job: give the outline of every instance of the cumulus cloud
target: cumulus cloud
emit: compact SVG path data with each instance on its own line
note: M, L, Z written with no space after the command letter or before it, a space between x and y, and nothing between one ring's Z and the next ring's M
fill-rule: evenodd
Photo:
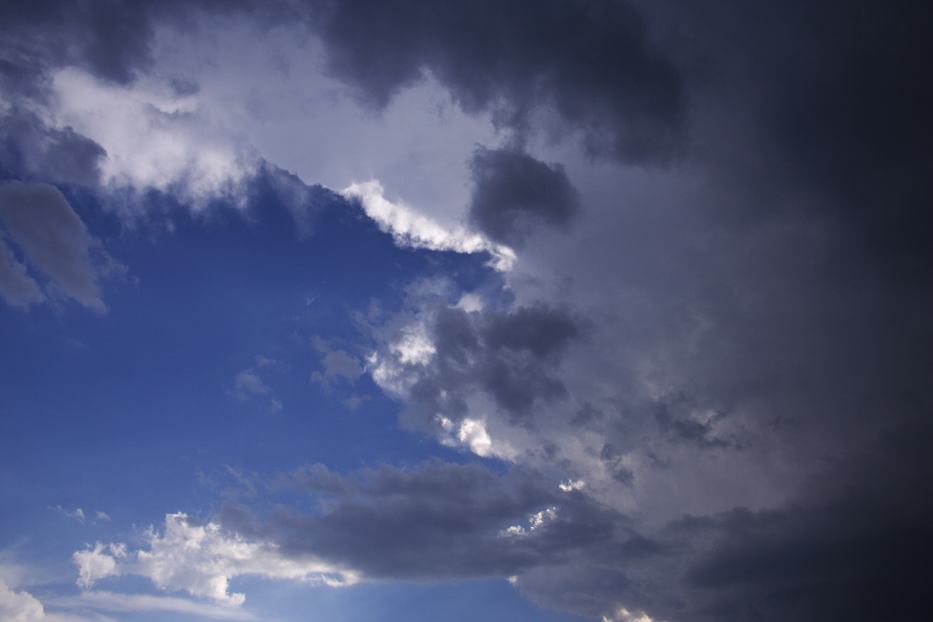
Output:
M99 241L90 235L81 219L58 189L46 184L7 182L0 185L0 222L11 240L21 249L27 264L47 278L46 291L51 298L70 298L86 307L99 312L107 311L102 296L100 279L122 268L104 252ZM8 247L3 246L0 250L5 256L6 264L0 271L4 278L0 290L9 303L18 306L26 306L43 299L35 280L27 274L22 263L18 261Z
M93 547L75 552L72 558L79 571L78 586L88 588L109 577L123 575L136 575L148 578L161 590L184 591L194 596L207 598L224 605L239 606L246 600L245 594L231 592L228 585L233 578L246 575L272 579L283 579L335 586L349 585L357 581L357 574L343 567L326 563L312 556L287 556L276 544L260 541L250 541L234 533L225 532L217 523L193 524L184 513L166 514L163 532L150 528L146 533L146 547L131 551L123 544L97 544Z
M242 205L246 199L244 184L256 175L260 165L260 158L228 129L216 126L212 119L199 115L197 94L177 94L167 85L142 79L126 86L103 82L93 76L74 69L62 69L52 76L48 117L55 126L73 128L102 147L104 154L99 161L101 183L116 189L124 187L139 191L156 190L176 194L195 208L204 207L210 199L224 197ZM122 208L130 211L134 208L130 202Z
M282 410L283 406L282 402L274 396L272 389L262 377L261 370L269 368L276 365L277 361L260 355L256 357L256 364L237 373L233 380L233 384L229 391L230 395L239 401L258 402L266 405L268 411L274 414Z
M26 591L14 591L4 582L0 579L0 618L10 622L37 622L45 619L45 612L42 603Z

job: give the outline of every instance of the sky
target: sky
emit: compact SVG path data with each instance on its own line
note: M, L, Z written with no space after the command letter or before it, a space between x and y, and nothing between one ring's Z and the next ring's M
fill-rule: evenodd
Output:
M918 620L931 616L926 590L933 561L933 320L931 7L915 2L588 0L431 2L426 0L35 0L0 4L0 619L4 622L372 621L719 622Z

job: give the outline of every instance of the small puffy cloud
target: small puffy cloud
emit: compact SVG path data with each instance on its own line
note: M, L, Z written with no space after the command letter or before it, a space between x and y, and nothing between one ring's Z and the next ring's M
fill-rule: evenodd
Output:
M68 510L59 505L53 509L58 512L64 516L71 519L83 524L86 520L86 515L82 508L78 507L73 510Z
M273 414L280 412L283 407L282 402L274 396L272 390L260 374L259 370L273 368L278 361L261 355L256 357L256 365L243 370L236 374L233 381L233 385L227 393L240 401L256 401L265 404L269 412Z
M321 355L321 364L323 369L313 372L311 376L312 381L321 385L326 388L332 388L335 383L341 381L353 383L365 372L359 360L347 352L340 349L333 348L321 339L315 339L314 346Z
M159 589L186 592L194 596L208 598L218 603L233 606L241 605L246 599L245 594L229 591L230 580L243 575L300 581L337 587L355 583L359 577L353 572L310 556L285 556L277 545L268 542L247 540L236 533L225 532L218 524L211 522L201 525L193 524L185 513L166 514L163 532L150 528L146 533L146 547L130 552L123 545L98 543L92 548L76 552L73 557L79 572L78 585L87 589L103 578L120 575L136 575L149 578Z
M0 238L0 293L11 305L23 307L43 299L36 280L26 273L26 266L33 268L47 278L46 293L53 298L71 298L86 307L99 312L107 311L102 296L100 282L101 278L121 269L103 250L99 241L90 234L81 219L58 189L48 184L8 182L0 185L0 221L8 236L20 249L25 260L25 267Z
M74 552L72 559L78 570L78 578L76 582L78 586L88 588L104 578L120 574L117 565L119 560L126 557L126 547L121 544L105 544L98 542L93 547Z
M386 198L384 188L379 181L371 180L366 182L352 184L340 192L345 198L358 201L365 213L377 223L381 230L392 235L397 245L418 248L424 248L437 251L451 251L461 253L473 253L488 252L492 257L492 264L498 271L509 271L514 264L516 257L514 251L506 245L495 243L480 233L472 232L461 226L453 227L446 227L432 218L419 212L414 208L401 201L392 201Z
M234 380L234 395L241 399L245 399L249 397L262 396L267 395L271 390L253 369L247 369L238 373Z

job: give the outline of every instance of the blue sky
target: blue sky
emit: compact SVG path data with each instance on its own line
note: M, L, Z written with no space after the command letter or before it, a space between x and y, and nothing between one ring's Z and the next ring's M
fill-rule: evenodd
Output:
M419 280L443 279L455 291L497 286L497 275L486 266L487 257L400 248L355 206L332 196L314 205L313 234L305 239L296 234L293 220L273 196L260 196L248 218L230 206L215 205L209 217L192 217L182 209L170 214L172 228L154 233L122 229L114 218L101 215L93 197L73 195L71 202L94 236L105 240L110 254L128 269L105 286L107 313L94 313L67 301L25 312L3 306L4 386L2 398L3 486L2 549L42 569L41 595L76 594L69 566L74 549L99 540L138 540L146 526L159 523L164 512L183 510L199 520L210 520L230 498L245 495L237 478L271 477L305 464L322 463L344 472L386 463L411 467L431 458L464 462L472 458L431 442L397 425L399 406L366 376L323 384L310 378L323 370L321 348L347 348L360 357L372 340L355 317L375 307L399 308L405 287ZM337 590L246 579L251 607L266 619L376 620L400 617L407 619L572 619L544 611L521 598L502 578L471 581L455 588L447 582L361 585ZM237 376L250 369L262 381L262 395L238 389ZM163 614L133 613L126 620L161 620ZM127 581L131 589L159 594L143 581Z
M582 0L435 2L412 0L110 0L37 0L0 6L0 622L507 620L511 621L710 622L924 619L933 508L930 454L933 368L930 115L933 99L924 71L931 14L921 3L801 2Z

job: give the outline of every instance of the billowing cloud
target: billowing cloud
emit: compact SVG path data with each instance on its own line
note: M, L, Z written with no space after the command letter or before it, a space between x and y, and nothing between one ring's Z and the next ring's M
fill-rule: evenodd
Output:
M566 133L579 135L588 151L628 161L664 161L678 148L684 101L682 80L671 62L651 44L643 18L626 2L551 0L537 3L534 12L521 4L486 1L458 7L441 7L428 3L406 1L390 3L367 0L336 2L324 0L313 4L312 26L324 42L331 72L353 84L366 99L381 107L402 88L415 84L428 73L450 89L460 105L469 112L492 111L501 124L520 131L532 126L535 114L555 113Z
M260 159L248 146L238 141L231 129L215 127L211 119L199 114L197 94L177 94L169 85L140 80L126 86L110 84L74 69L56 71L51 80L51 96L48 115L55 126L72 128L101 146L105 153L100 160L101 183L116 188L129 188L142 192L156 190L177 195L195 208L202 207L212 198L227 197L235 203L245 203L245 184L257 174ZM123 208L132 211L132 202Z
M357 579L356 574L339 566L327 564L311 556L287 556L273 543L248 540L234 533L226 533L217 523L195 524L184 513L166 514L164 529L161 533L152 527L146 532L146 548L131 551L123 544L97 544L92 548L76 551L73 560L79 571L78 586L88 588L109 577L123 575L136 575L148 578L161 590L184 591L194 596L203 597L225 605L238 606L246 600L245 594L230 592L229 581L235 577L247 575L273 579L283 579L335 586L353 584Z
M45 612L41 602L27 592L13 590L4 582L0 579L0 619L11 622L37 622L45 619Z

